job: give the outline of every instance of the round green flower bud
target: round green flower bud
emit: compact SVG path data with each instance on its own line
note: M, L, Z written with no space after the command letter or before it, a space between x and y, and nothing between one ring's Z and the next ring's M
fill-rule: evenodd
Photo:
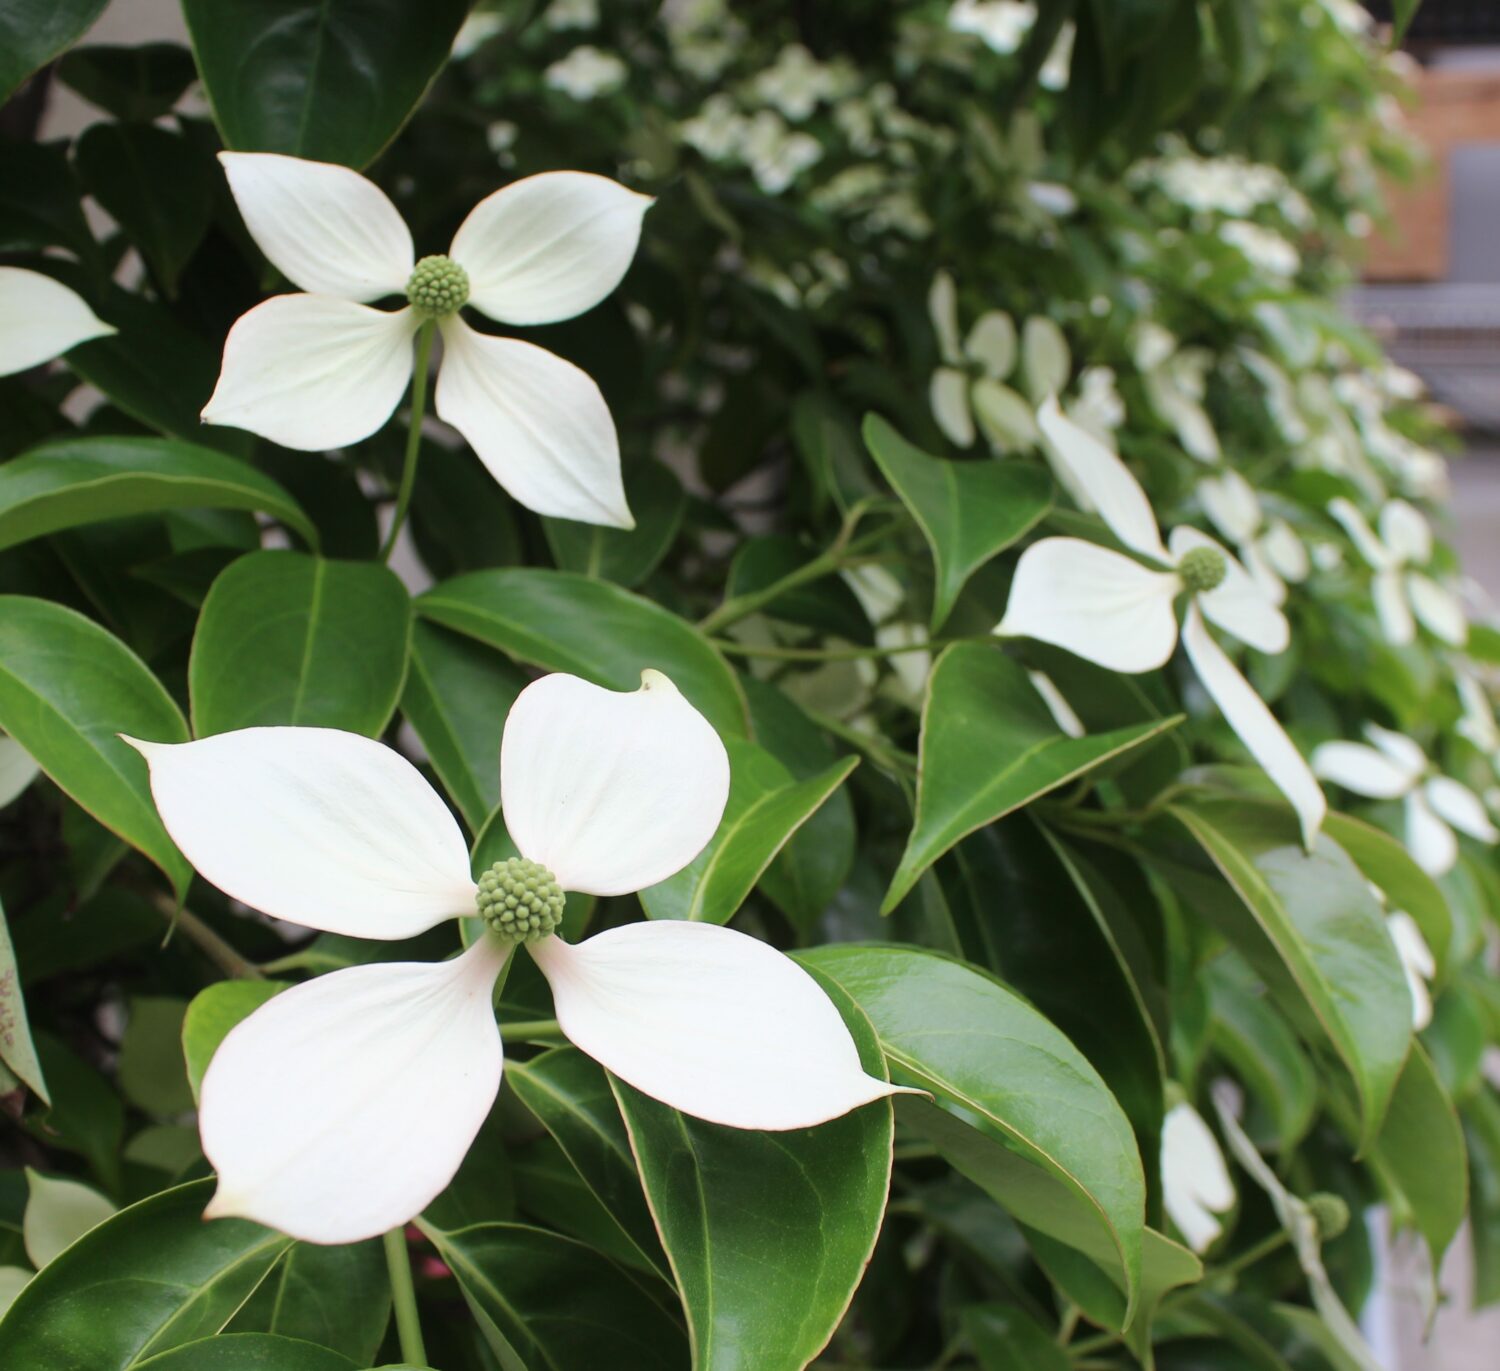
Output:
M1319 1238L1323 1241L1330 1241L1341 1235L1348 1227L1350 1220L1350 1212L1347 1202L1339 1195L1327 1192L1319 1192L1311 1196L1307 1202L1309 1210L1317 1225Z
M431 255L418 261L408 283L407 296L410 303L419 314L431 319L441 318L455 313L467 302L470 292L469 277L463 268L446 255Z
M518 857L496 863L479 878L476 899L478 913L494 933L512 942L535 942L554 933L562 921L565 897L555 877L546 867Z
M1179 561L1177 570L1188 591L1195 593L1212 591L1222 583L1227 572L1227 563L1223 554L1213 547L1198 546L1189 550Z

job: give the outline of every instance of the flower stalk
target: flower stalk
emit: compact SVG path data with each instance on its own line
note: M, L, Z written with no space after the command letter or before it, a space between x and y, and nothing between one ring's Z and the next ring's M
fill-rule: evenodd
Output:
M408 1247L403 1226L386 1231L383 1238L402 1360L415 1367L428 1366L416 1300Z
M419 328L416 343L416 357L412 383L409 425L402 470L392 522L380 552L380 561L388 562L408 513L419 462L422 425L425 413L435 321L429 317Z

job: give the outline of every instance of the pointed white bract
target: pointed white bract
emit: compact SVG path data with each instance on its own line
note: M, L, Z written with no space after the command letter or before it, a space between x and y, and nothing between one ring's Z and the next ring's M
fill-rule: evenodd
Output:
M1096 511L1121 543L1162 567L1158 570L1124 554L1075 538L1045 538L1025 549L1017 566L1005 613L995 632L1002 636L1027 636L1059 646L1108 669L1136 673L1157 669L1170 658L1179 638L1174 602L1188 588L1179 569L1189 556L1206 548L1222 561L1223 579L1212 589L1192 592L1181 636L1194 670L1232 728L1296 810L1304 843L1312 846L1327 809L1315 776L1283 728L1209 632L1205 619L1259 651L1278 654L1289 645L1289 628L1283 612L1233 556L1206 534L1186 526L1174 529L1165 545L1146 493L1117 454L1071 420L1050 399L1041 406L1039 421L1054 470L1082 507Z
M202 1088L199 1129L220 1183L207 1214L247 1216L309 1242L346 1243L374 1236L412 1219L449 1183L494 1101L501 1076L501 1046L490 995L513 945L488 930L452 962L362 965L321 976L280 994L232 1029L209 1066ZM446 805L409 762L380 743L335 729L251 728L177 745L131 742L148 760L154 801L170 834L204 877L253 908L315 928L367 938L400 939L477 908L464 838ZM714 924L657 923L614 928L574 946L548 934L529 949L552 986L561 1028L579 1047L644 1092L691 1115L739 1127L774 1130L810 1127L899 1090L862 1069L856 1046L836 1008L808 973L769 945ZM501 769L506 828L523 857L547 867L564 890L606 895L632 893L674 874L698 855L719 825L729 793L729 763L718 734L665 676L646 670L638 692L617 693L564 674L543 677L518 696L503 734Z
M376 185L348 168L273 154L224 152L219 156L246 225L272 264L308 294L276 297L247 312L228 334L219 382L203 414L204 421L244 428L289 448L314 451L351 445L373 434L389 420L412 377L415 335L423 320L411 307L389 312L367 308L369 302L406 293L415 267L411 235L394 205ZM477 334L452 313L441 321L445 355L439 369L436 411L460 431L495 477L517 501L543 515L626 528L633 526L623 491L616 429L597 386L577 368L533 345ZM526 325L564 320L595 306L619 284L637 250L643 216L652 201L602 176L551 171L523 179L483 199L458 229L448 255L469 277L468 305L500 323Z
M1387 916L1386 925L1402 966L1412 1002L1414 1030L1420 1031L1428 1026L1432 1020L1433 1008L1429 983L1436 973L1436 960L1420 929L1411 916L1403 911L1395 911Z
M1163 1122L1161 1141L1161 1172L1163 1205L1193 1252L1204 1253L1223 1232L1219 1216L1233 1209L1237 1197L1223 1153L1207 1124L1191 1105L1182 1101L1169 1110Z
M1017 334L1014 322L1005 312L993 310L981 314L960 343L956 286L950 274L941 270L934 278L928 294L928 310L942 361L929 380L929 406L942 433L958 447L968 447L982 430L996 454L1028 446L1035 442L1036 433L1030 407L1021 396L1003 382L1015 368L1018 354Z
M1383 634L1391 644L1402 645L1413 641L1418 621L1438 640L1460 647L1468 640L1468 622L1456 594L1419 569L1431 562L1433 537L1424 515L1404 500L1391 500L1383 506L1378 517L1378 535L1352 501L1340 496L1329 502L1328 512L1339 522L1372 572L1371 593Z
M83 299L70 289L46 274L15 267L0 266L0 377L21 372L55 359L83 342L115 333L114 327L97 318Z

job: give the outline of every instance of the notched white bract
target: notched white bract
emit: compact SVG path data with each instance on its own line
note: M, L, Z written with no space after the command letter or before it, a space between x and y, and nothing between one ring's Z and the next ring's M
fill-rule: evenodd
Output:
M21 372L57 358L79 344L116 333L115 328L96 317L85 301L70 288L42 273L21 268L0 266L0 377Z
M287 447L310 451L346 446L371 436L389 420L411 380L415 337L424 318L410 305L391 312L370 308L369 302L406 293L417 265L411 236L394 205L377 186L349 168L272 154L226 152L219 155L247 227L270 262L307 294L274 296L238 319L227 338L220 380L202 415L204 421L248 429ZM436 385L435 412L461 433L497 481L519 502L543 515L624 528L634 527L623 490L617 433L603 397L592 379L571 363L529 343L477 333L454 310L436 320L445 350ZM534 325L566 320L595 306L617 287L636 253L643 216L653 201L599 175L550 171L522 179L481 200L458 229L448 253L468 280L466 303L503 325Z
M1182 1101L1169 1110L1163 1122L1160 1153L1163 1205L1190 1248L1197 1253L1204 1253L1223 1232L1219 1216L1233 1209L1237 1195L1219 1144L1200 1114L1189 1104Z
M1287 618L1228 551L1195 528L1177 527L1164 545L1153 510L1142 487L1116 454L1066 416L1050 397L1038 415L1046 450L1059 479L1083 509L1097 512L1123 545L1160 566L1157 570L1117 551L1075 538L1045 538L1026 548L1017 566L1005 614L994 631L1001 636L1026 636L1056 645L1110 670L1135 674L1157 669L1170 660L1180 635L1174 605L1177 595L1191 592L1180 636L1198 678L1241 741L1297 811L1304 843L1311 847L1326 812L1326 802L1315 776L1283 728L1208 630L1209 622L1260 652L1279 653L1289 645ZM1222 578L1209 589L1193 588L1184 577L1205 560Z
M384 1232L418 1215L449 1183L497 1096L503 1062L491 991L514 945L490 931L449 962L378 964L335 971L284 991L237 1026L216 1052L201 1085L200 1134L220 1181L208 1214L248 1216L309 1242L346 1243ZM133 743L148 760L154 800L173 839L206 879L248 905L320 930L386 940L408 938L447 919L476 913L476 888L463 835L447 806L407 760L378 742L334 729L252 728L181 744ZM734 1127L782 1130L814 1126L899 1089L864 1073L855 1043L833 1004L807 971L765 943L716 924L661 921L612 928L575 945L551 934L527 946L551 985L560 1028L578 1046L627 1083L687 1114ZM633 893L670 876L693 860L716 831L729 793L729 760L717 733L663 674L644 671L640 691L620 694L564 674L546 676L520 693L508 718L501 750L502 805L508 832L523 857L548 869L562 890L599 895Z

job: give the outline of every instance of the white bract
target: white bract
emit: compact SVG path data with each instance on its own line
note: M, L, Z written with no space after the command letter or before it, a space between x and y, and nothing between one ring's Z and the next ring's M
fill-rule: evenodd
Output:
M1482 683L1469 671L1460 669L1456 672L1455 681L1463 712L1462 716L1456 726L1456 731L1490 759L1492 765L1500 772L1500 730L1488 692Z
M1437 638L1454 646L1462 646L1467 640L1468 624L1458 596L1418 569L1430 563L1433 550L1431 530L1424 516L1405 500L1391 500L1382 507L1377 520L1379 532L1374 531L1356 506L1342 496L1329 502L1328 512L1342 525L1361 556L1375 573L1370 588L1382 630L1389 642L1399 646L1415 640L1415 619Z
M70 289L46 274L15 267L0 266L0 377L25 371L56 358L83 342L115 333L115 328L96 317L83 299Z
M1173 428L1184 450L1199 461L1216 464L1222 456L1218 437L1204 406L1207 372L1213 364L1213 356L1206 348L1179 348L1177 338L1159 324L1147 321L1136 328L1131 341L1133 358L1152 407L1163 421Z
M1007 55L1017 51L1038 17L1036 6L1028 0L955 0L948 10L946 25L952 31L977 37L996 53Z
M621 57L591 45L580 45L545 70L542 77L547 86L580 101L587 101L620 88L626 81L628 70Z
M1237 1195L1219 1144L1200 1114L1189 1104L1181 1101L1168 1111L1163 1122L1161 1141L1161 1171L1163 1206L1193 1252L1204 1253L1223 1232L1219 1216L1233 1209Z
M1441 876L1453 868L1459 853L1453 828L1490 845L1500 840L1500 833L1492 824L1479 797L1464 784L1435 772L1421 747L1408 736L1368 723L1364 731L1371 744L1337 741L1322 744L1313 752L1313 767L1318 775L1368 798L1404 801L1405 842L1415 861L1432 876Z
M1219 533L1235 546L1248 571L1271 601L1279 606L1286 600L1286 582L1301 583L1311 571L1307 549L1288 523L1279 517L1267 521L1257 492L1242 475L1230 468L1218 474L1203 479L1196 488L1199 502Z
M448 919L482 914L490 927L450 962L360 965L321 976L284 991L230 1031L202 1080L199 1130L220 1182L207 1214L251 1217L306 1241L344 1244L386 1231L418 1215L450 1181L496 1098L503 1062L491 991L516 942L523 939L551 987L559 1026L573 1043L638 1090L691 1115L738 1128L804 1129L897 1091L866 1073L839 1013L810 975L770 945L716 924L667 921L616 926L574 945L552 934L564 890L603 896L635 892L671 876L694 858L717 829L728 796L729 760L715 731L662 674L645 671L639 692L617 693L559 673L523 690L508 716L500 758L504 823L522 858L495 866L476 885L465 840L448 807L404 757L372 739L331 729L256 727L177 745L133 742L149 762L153 797L169 833L202 875L233 898L275 917L334 933L384 940L407 939ZM553 901L547 918L527 924L515 881ZM505 924L519 906L523 924Z
M270 262L306 294L276 295L239 318L227 337L219 382L203 413L204 421L244 428L285 446L308 451L344 447L371 436L389 420L412 378L415 335L435 323L445 347L435 393L435 412L462 434L497 481L520 503L540 514L626 528L633 526L622 486L617 432L598 386L580 368L531 343L476 332L457 313L465 303L504 325L535 325L567 319L595 306L616 287L635 256L643 215L653 201L599 175L555 171L525 178L481 200L459 227L446 257L416 259L410 232L384 191L349 168L278 155L225 152L219 155L246 226ZM368 302L399 295L424 302L389 311L370 308Z
M928 311L939 345L942 364L933 372L929 385L929 406L940 429L956 446L969 447L976 437L976 422L996 453L1031 446L1036 440L1036 430L1029 404L1014 390L1002 383L1016 365L1018 354L1017 332L1011 316L1001 311L987 311L979 317L961 342L959 336L956 287L951 274L941 270L934 278L928 294Z
M1180 637L1173 602L1186 591L1190 597L1180 636L1197 677L1240 739L1297 811L1305 844L1312 845L1327 808L1312 771L1278 721L1208 631L1206 619L1258 651L1282 652L1290 641L1287 620L1235 558L1206 535L1188 526L1173 529L1165 546L1147 495L1118 456L1073 422L1049 398L1038 413L1046 450L1059 479L1085 509L1096 511L1124 546L1161 566L1159 571L1119 552L1071 537L1045 538L1028 547L1018 563L1004 617L994 631L999 635L1028 636L1063 648L1108 669L1132 674L1158 669L1170 659Z
M1411 916L1403 911L1395 911L1387 916L1386 925L1404 972L1412 1002L1413 1029L1419 1031L1427 1027L1432 1020L1433 1006L1428 983L1436 974L1436 960L1420 929Z

